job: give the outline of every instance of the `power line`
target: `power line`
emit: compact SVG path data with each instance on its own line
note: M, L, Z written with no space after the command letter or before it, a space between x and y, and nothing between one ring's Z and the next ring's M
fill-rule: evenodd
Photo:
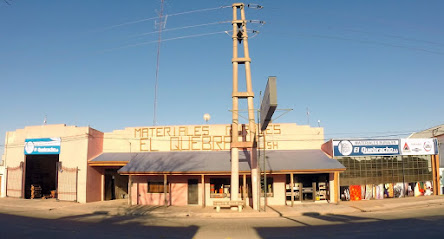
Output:
M444 55L444 52L434 51L422 48L407 46L393 44L375 41L366 40L362 40L349 38L334 36L327 35L309 34L301 33L297 33L295 34L304 37L322 38L327 39L333 39L338 40L351 41L366 44L376 45L380 45L389 47L405 49L416 51L420 51L439 55Z
M215 22L203 24L192 25L180 27L167 29L162 30L163 32L170 31L186 29L191 28L204 26L220 24L225 23L231 22L229 21L218 21L220 22ZM142 37L147 35L154 34L158 33L160 31L153 31L151 32L143 33L136 35L130 36L130 38L138 37Z
M444 43L430 41L426 40L411 38L403 36L391 34L387 34L371 32L367 31L352 29L344 29L344 30L352 32L355 32L369 34L378 35L389 38L394 38L403 40L416 42L425 43L433 45L444 46Z
M206 33L200 34L188 35L179 37L164 39L161 40L161 42L176 40L181 39L191 38L204 36L226 33L230 31L221 31L219 32ZM152 44L154 43L158 43L158 41L147 41L149 42L145 42L134 44L132 44L124 46L113 48L107 49L100 52L108 52L116 50L122 49L139 46L144 45Z
M132 21L114 25L107 27L103 28L104 30L111 29L118 27L135 24L147 21L158 19L158 17L153 17L149 18L146 18L138 20ZM181 15L194 13L208 11L220 9L230 7L232 6L219 6L221 7L210 8L200 9L182 12L171 14L166 15L169 16L177 16ZM163 3L163 0L162 1Z

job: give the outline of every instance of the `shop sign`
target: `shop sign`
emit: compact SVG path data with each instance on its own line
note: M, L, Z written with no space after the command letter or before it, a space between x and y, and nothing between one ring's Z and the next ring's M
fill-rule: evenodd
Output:
M48 154L60 154L60 152L61 138L38 138L34 139L25 139L25 143L24 150L25 155L29 155Z
M399 155L399 139L386 139L382 140L372 139L367 139L363 140L333 140L333 156L363 156L386 155Z
M401 144L400 146L402 155L433 155L438 154L437 140L433 139L429 138L430 139L401 139Z

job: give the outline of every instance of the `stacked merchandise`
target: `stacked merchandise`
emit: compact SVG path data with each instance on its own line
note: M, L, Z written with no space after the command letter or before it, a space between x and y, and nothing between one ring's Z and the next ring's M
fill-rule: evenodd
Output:
M417 182L416 184L415 182L414 191L414 195L415 197L422 196L423 196L425 191L424 187L424 183L422 182Z
M432 183L430 181L426 181L424 185L425 185L425 191L424 195L427 196L428 196L433 194Z
M414 193L415 183L408 183L407 192L407 196L414 196Z
M388 183L384 184L384 197L387 198L393 198L394 196L393 184L391 183Z
M37 198L41 198L42 196L41 192L42 190L40 186L41 185L36 185L32 184L31 187L31 199Z
M370 200L372 198L373 194L373 186L372 184L368 184L366 185L365 186L365 194L363 198L363 199L368 200Z
M373 194L373 198L378 199L383 199L384 197L384 188L383 184L378 184L380 185L374 185Z
M341 186L340 189L340 196L342 201L350 201L350 191L348 186Z

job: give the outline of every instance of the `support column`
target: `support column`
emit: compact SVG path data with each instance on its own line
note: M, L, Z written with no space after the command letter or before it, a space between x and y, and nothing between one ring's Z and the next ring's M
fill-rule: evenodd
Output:
M340 186L339 181L339 172L334 172L334 202L337 203L339 202L339 184Z
M432 155L432 164L433 182L433 194L435 195L439 195L440 187L440 179L439 160L439 155Z
M105 201L105 192L106 194L105 190L106 192L105 185L105 172L103 169L103 172L101 176L101 201Z
M440 162L439 155L434 156L436 157L436 163L437 177L437 181L436 186L437 184L437 194L435 195L440 195L441 193L441 187L440 180L441 182L440 177L441 177L440 172Z
M243 194L242 192L243 198L245 205L247 205L248 196L247 193L247 187L246 174L243 174L243 188L242 186Z
M128 180L128 205L130 205L131 207L132 203L132 177L131 175L127 176L129 177Z
M294 205L294 182L293 173L290 173L290 180L291 196L291 207L295 206Z
M167 176L168 175L164 174L164 206L166 207L168 206L167 193L167 185L168 187L167 182Z
M204 209L206 205L205 200L206 196L205 198L205 178L203 174L201 176L202 193L202 206Z
M260 200L260 169L259 171L258 166L257 158L256 156L252 156L257 154L257 153L255 149L253 149L251 154L251 175L252 187L253 205L253 209L255 210L259 210Z

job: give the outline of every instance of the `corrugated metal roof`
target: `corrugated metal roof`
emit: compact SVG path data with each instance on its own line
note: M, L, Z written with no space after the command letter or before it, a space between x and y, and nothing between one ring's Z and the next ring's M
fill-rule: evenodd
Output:
M127 174L138 173L168 173L219 172L231 172L230 151L206 151L202 152L157 152L135 153L105 153L97 157L92 161L124 161L130 158L130 162L125 166L119 170L119 173ZM266 165L267 171L296 171L319 170L345 170L344 166L336 160L329 157L320 150L271 150L266 152ZM248 151L240 151L239 160L239 171L251 171L249 155ZM262 159L259 160L262 165Z

